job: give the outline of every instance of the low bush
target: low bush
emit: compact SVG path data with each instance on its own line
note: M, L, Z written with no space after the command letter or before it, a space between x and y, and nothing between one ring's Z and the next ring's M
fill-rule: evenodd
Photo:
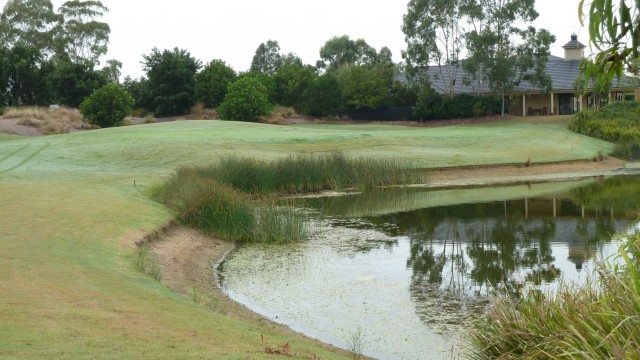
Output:
M573 118L568 128L575 132L608 141L620 143L640 141L640 103L633 101L627 102L617 102L609 105L597 110L589 109L577 113Z
M251 77L244 77L229 85L228 90L223 102L218 109L222 118L228 120L250 121L255 119L260 116L268 115L272 107L268 99L268 89L257 80Z
M640 359L640 285L640 233L631 237L621 248L618 260L601 266L596 282L580 288L564 285L555 293L545 295L538 292L531 292L518 300L504 296L493 305L484 319L478 322L467 336L468 340L467 356L471 359L517 358L536 359Z
M109 83L94 92L81 103L80 110L84 117L91 123L104 128L122 125L123 120L130 114L135 103L134 99L131 97L124 87L114 83Z

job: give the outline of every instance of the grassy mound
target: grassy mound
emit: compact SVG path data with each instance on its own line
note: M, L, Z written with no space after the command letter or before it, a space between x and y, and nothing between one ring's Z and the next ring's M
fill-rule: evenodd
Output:
M621 248L620 255L624 265L606 265L601 268L596 283L579 288L564 285L553 295L547 296L533 292L519 300L503 297L496 302L484 319L478 322L468 337L469 341L468 358L474 359L515 358L538 359L640 359L640 276L640 234L636 234Z

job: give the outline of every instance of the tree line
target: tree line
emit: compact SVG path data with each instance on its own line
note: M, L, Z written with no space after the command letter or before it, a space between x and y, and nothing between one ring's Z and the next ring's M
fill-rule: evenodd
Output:
M306 64L294 53L283 54L277 41L269 40L257 47L249 71L238 73L219 58L204 64L182 48L160 50L155 48L143 56L144 76L138 79L127 77L121 85L135 100L135 107L141 113L152 113L158 117L184 115L197 102L218 110L230 118L247 119L267 113L274 104L292 107L300 113L316 116L328 115L337 108L377 109L387 107L412 106L418 118L444 118L457 116L462 105L476 115L498 111L494 102L481 99L488 91L502 98L501 110L505 109L504 99L519 83L526 80L543 90L551 88L551 81L544 71L550 45L555 39L549 32L530 25L538 17L533 0L409 0L402 27L408 47L402 52L403 63L393 63L391 51L386 47L377 50L362 39L351 39L347 35L332 37L319 50L320 59L313 65ZM56 11L49 0L9 0L0 15L0 107L11 106L59 104L76 107L95 90L111 82L119 83L121 62L109 59L101 69L99 59L107 52L110 30L109 25L100 21L107 8L99 1L67 1ZM439 78L462 79L467 84L475 84L478 100L455 94L455 80L445 85L438 94L430 85ZM630 50L626 54L637 54Z

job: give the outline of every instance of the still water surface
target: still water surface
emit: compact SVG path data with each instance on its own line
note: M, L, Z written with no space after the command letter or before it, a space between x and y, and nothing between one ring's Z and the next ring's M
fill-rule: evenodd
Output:
M553 291L560 278L581 283L594 267L596 261L616 252L618 243L612 239L614 234L627 228L637 219L640 200L640 177L620 177L606 180L527 185L491 188L431 191L423 189L385 190L342 196L297 199L295 205L308 213L310 239L304 243L284 246L251 245L239 248L221 266L220 275L223 288L231 297L261 314L310 336L347 349L362 348L363 354L382 359L402 359L447 358L460 353L460 335L473 319L482 314L489 302L489 295L500 289L518 295L526 285Z

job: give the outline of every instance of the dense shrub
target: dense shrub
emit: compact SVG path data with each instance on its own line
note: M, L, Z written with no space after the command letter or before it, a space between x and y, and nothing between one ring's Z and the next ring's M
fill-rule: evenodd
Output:
M302 95L302 100L295 107L298 112L308 115L315 116L327 116L339 106L341 99L341 91L336 77L331 73L326 73L314 79L304 91Z
M123 119L130 114L135 101L122 86L112 83L110 83L95 91L80 104L80 110L84 117L91 123L103 127L121 126Z
M267 91L267 96L270 103L276 103L277 99L276 83L275 82L274 77L261 72L252 71L248 72L242 73L238 75L238 79L251 78L256 80L265 87Z
M232 120L249 121L254 119L259 116L268 115L272 107L268 100L268 92L265 86L255 79L251 77L243 77L228 86L228 91L223 102L218 109L221 117L228 120Z
M569 126L569 130L589 136L617 143L640 141L640 103L633 101L628 102L617 102L609 105L597 110L589 109L581 111L574 116Z
M493 96L480 96L468 94L459 94L452 96L446 96L438 93L430 87L426 87L419 93L414 112L414 117L425 120L432 119L446 119L467 118L497 114L502 112L502 104L501 99Z
M196 99L204 104L208 107L217 107L223 101L227 91L228 85L236 80L237 76L235 72L231 67L227 66L225 62L221 60L213 60L208 64L195 76L195 91Z

